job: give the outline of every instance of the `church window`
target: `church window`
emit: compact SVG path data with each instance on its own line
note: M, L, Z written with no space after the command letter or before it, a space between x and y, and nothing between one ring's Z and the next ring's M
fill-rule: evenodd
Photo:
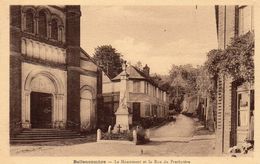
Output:
M51 24L51 38L55 40L58 40L58 25L57 20L53 19L52 19Z
M40 11L39 14L39 21L38 25L39 35L42 36L47 37L47 20L46 13L44 11Z
M33 33L34 33L34 16L32 12L31 11L27 11L26 14L26 32Z

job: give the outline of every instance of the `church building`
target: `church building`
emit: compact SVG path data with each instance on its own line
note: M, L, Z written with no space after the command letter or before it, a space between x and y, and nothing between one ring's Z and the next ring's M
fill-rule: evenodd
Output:
M100 71L91 58L80 46L80 19L81 15L80 6L10 6L10 136L17 134L25 129L70 129L79 132L92 130L96 128L97 122L97 107L98 103L97 98L102 91L98 86L101 82L99 77Z

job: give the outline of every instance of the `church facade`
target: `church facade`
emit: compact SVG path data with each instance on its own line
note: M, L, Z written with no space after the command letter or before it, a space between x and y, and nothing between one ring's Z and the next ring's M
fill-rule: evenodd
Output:
M81 15L80 6L11 6L10 9L10 136L19 133L22 129L41 128L72 129L78 131L88 131L96 128L97 118L97 100L98 94L102 92L98 86L101 81L99 79L99 69L88 54L80 47L80 19Z

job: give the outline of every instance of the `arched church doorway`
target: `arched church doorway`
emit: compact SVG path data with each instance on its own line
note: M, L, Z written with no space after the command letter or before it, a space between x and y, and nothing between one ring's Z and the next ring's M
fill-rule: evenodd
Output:
M65 128L66 122L66 111L64 107L65 96L64 95L64 88L61 81L55 75L50 72L41 70L35 70L28 74L24 84L23 96L22 115L22 124L23 128Z
M52 114L53 102L53 98L52 94L39 92L31 92L31 124L32 128L51 128L52 126Z

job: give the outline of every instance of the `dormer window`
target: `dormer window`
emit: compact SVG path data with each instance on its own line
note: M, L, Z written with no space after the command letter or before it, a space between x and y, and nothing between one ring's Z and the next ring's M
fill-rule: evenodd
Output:
M26 21L25 26L25 31L30 33L34 33L34 15L32 11L30 10L29 9L26 13L25 18L26 16L25 23Z
M55 40L58 40L58 23L56 19L52 19L51 24L51 38Z
M42 9L39 13L39 18L38 27L38 31L40 36L47 37L47 19L46 14Z

